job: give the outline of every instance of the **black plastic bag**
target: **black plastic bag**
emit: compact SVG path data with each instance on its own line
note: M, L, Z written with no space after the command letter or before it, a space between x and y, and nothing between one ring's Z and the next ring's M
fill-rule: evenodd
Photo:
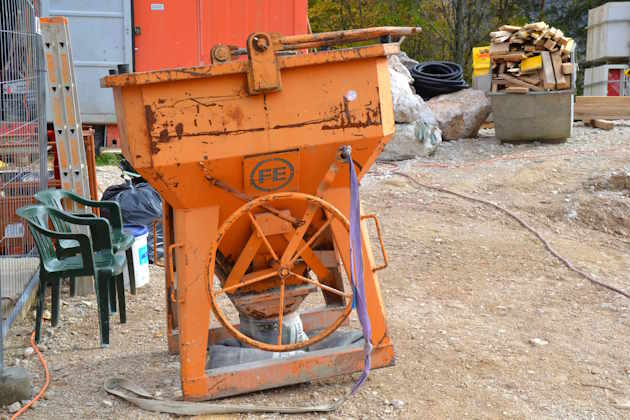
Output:
M133 224L146 226L148 230L148 243L149 261L153 263L153 222L158 221L156 229L157 245L157 250L158 258L163 258L162 215L162 201L158 192L146 182L141 182L134 185L130 182L125 183L108 187L103 194L101 200L109 200L118 202L120 206L124 224Z

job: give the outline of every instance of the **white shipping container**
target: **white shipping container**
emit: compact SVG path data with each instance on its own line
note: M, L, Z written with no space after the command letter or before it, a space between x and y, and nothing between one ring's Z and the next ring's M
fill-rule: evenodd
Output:
M584 96L630 96L630 88L628 79L623 72L629 67L623 64L618 64L614 65L604 65L586 69L584 83Z
M606 60L618 58L628 58L630 55L630 2L609 2L599 7L589 10L588 18L586 59L588 62L600 60Z

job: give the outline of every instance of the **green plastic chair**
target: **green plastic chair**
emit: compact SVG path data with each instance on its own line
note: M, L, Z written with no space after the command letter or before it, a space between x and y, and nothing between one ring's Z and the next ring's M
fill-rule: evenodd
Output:
M60 294L61 279L66 277L95 276L101 347L109 347L109 308L108 299L117 294L120 311L120 323L126 323L126 312L124 291L123 270L125 262L124 256L113 253L109 230L110 226L106 219L94 217L86 218L78 217L40 204L19 208L16 213L27 222L40 256L39 287L36 315L35 340L39 344L46 289L48 285L52 287L51 324L57 326L59 318ZM49 222L56 219L70 225L89 226L90 234L53 231L49 229ZM58 250L60 241L73 241L77 243L78 255L59 255Z
M59 210L64 212L63 200L69 200L88 207L103 209L107 210L107 214L103 216L108 219L111 229L111 238L114 254L125 250L129 279L130 293L136 295L135 275L134 271L132 247L134 240L134 236L124 232L121 212L119 204L113 201L95 201L84 198L69 191L58 189L49 189L35 194L36 200L45 205ZM61 241L60 245L61 249L61 256L70 255L75 255L79 252L77 243L70 241ZM71 232L67 223L55 217L52 217L52 223L56 230L60 232ZM90 213L73 214L78 217L95 217ZM74 289L75 279L71 277L71 295L74 295Z

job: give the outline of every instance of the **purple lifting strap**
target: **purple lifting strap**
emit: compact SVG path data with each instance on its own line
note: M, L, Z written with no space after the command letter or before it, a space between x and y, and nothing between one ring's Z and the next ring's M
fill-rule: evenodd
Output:
M372 346L370 342L371 334L370 320L368 315L366 298L364 288L362 246L359 187L358 180L349 150L348 149L347 155L350 171L350 225L349 229L350 239L350 248L352 283L357 313L362 329L365 343L364 348L365 357L363 370L360 377L353 387L351 393L354 394L367 378L370 370Z

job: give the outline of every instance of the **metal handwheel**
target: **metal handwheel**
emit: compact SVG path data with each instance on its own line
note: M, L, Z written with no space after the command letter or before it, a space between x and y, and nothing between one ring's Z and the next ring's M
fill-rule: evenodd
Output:
M248 221L251 235L249 240L233 264L223 271L221 282L215 282L213 273L208 273L208 286L213 312L224 327L238 340L250 346L268 351L283 352L305 348L324 339L335 331L349 315L352 309L352 293L344 291L344 287L330 281L332 274L314 254L312 247L326 237L332 223L340 223L348 233L349 223L346 217L335 207L321 198L303 193L283 192L263 196L252 200L235 211L219 228L215 244L211 254L211 267L214 267L221 244L236 225L243 229L243 220ZM324 329L302 342L283 344L282 324L284 315L295 311L307 294L318 288L325 294L340 296L343 308L338 317ZM231 323L219 303L218 296L227 295L239 311L255 317L277 319L278 327L278 336L275 344L259 341L245 334ZM253 307L247 297L250 292L266 295L265 314ZM267 257L262 266L260 261L262 252ZM317 278L309 277L309 271L315 274ZM298 218L295 213L302 213Z

